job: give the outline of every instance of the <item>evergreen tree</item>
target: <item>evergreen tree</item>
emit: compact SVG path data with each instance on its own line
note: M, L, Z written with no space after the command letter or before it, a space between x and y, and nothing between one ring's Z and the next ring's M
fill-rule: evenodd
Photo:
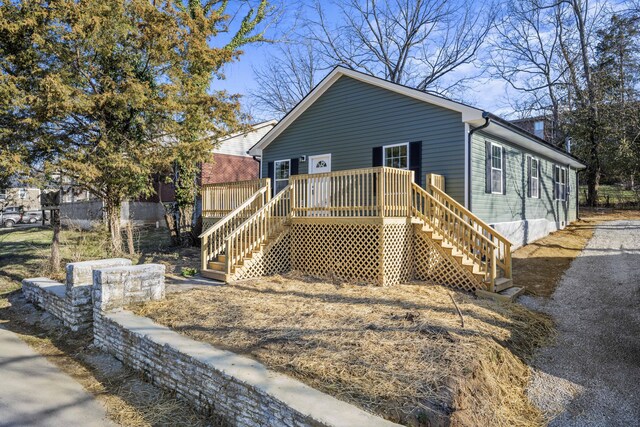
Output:
M115 253L121 251L120 208L123 200L147 196L153 192L152 174L176 164L184 165L178 179L179 199L185 186L193 196L196 163L207 158L213 147L213 140L201 137L210 134L214 137L238 127L238 98L211 90L211 75L239 56L238 46L257 40L249 35L264 17L267 0L261 0L259 8L248 13L238 33L220 47L213 47L217 34L228 30L230 17L225 13L228 1L184 1L153 2L146 0L103 0L99 2L84 0L25 0L0 4L0 108L0 166L10 165L12 172L24 172L31 166L65 175L103 200ZM183 177L191 183L184 186L180 183Z

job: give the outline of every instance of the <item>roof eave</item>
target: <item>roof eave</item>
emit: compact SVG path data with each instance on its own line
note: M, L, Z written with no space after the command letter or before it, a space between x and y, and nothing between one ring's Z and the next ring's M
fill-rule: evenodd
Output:
M570 154L530 134L524 130L520 131L511 127L506 125L502 120L491 120L489 126L482 131L505 139L514 144L533 152L552 159L564 165L568 165L576 169L583 169L587 167L581 160Z
M247 152L251 155L262 155L262 149L269 145L276 137L294 121L330 87L341 77L344 76L379 87L385 88L397 93L461 113L461 118L462 122L471 122L483 119L483 110L433 95L405 86L394 83L372 76L339 66L330 73L304 98L273 128Z

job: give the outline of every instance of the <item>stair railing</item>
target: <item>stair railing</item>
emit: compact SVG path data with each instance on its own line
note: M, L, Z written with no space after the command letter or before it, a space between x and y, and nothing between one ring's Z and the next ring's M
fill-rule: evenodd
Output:
M496 259L497 267L501 269L505 278L512 279L511 242L504 236L474 214L442 190L434 186L430 186L433 195L436 199L459 217L470 224L473 228L480 232L497 246L497 250Z
M202 233L199 237L201 240L201 269L205 270L209 261L216 259L220 255L224 253L226 249L226 239L236 228L244 222L268 202L269 190L269 186L264 186L258 190L244 202L233 210Z
M490 289L493 290L497 274L496 265L497 245L486 237L481 230L477 229L417 184L413 183L411 192L413 213L427 225L431 227L442 236L446 243L450 245L472 260L479 267L479 272L483 273Z
M261 188L270 186L270 178L261 178L245 181L227 182L202 185L201 190L202 212L202 217L224 217L234 210Z
M231 233L226 237L226 272L231 274L233 266L238 265L255 250L268 241L269 238L282 231L286 222L291 218L291 185L288 185Z

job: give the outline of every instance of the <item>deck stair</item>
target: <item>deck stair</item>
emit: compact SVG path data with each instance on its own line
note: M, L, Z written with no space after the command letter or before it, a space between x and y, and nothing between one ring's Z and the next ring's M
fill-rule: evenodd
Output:
M430 185L428 190L414 183L411 175L397 169L380 168L339 172L306 177L298 176L273 198L269 197L269 180L234 209L201 234L202 244L201 274L206 277L226 282L244 277L249 270L258 268L260 260L282 240L293 219L312 219L316 217L326 220L341 217L403 217L410 218L415 232L427 238L422 240L449 268L469 283L464 289L494 294L517 295L519 288L513 288L511 265L511 244L507 239L435 185ZM332 189L328 192L309 192L313 186ZM318 199L311 203L312 198Z
M434 186L430 187L431 193L414 183L412 187L412 209L418 232L424 233L435 243L439 245L442 251L471 274L478 284L477 289L483 289L493 292L499 292L512 286L510 243L507 239L477 217L441 190Z
M291 216L290 203L291 197L289 185L272 199L265 202L264 193L268 192L268 188L262 188L236 209L202 234L202 261L201 274L206 277L226 282L230 280L239 269L245 268L252 263L257 254L263 253L267 247L276 242L288 226ZM225 225L230 223L238 225L232 228ZM237 217L241 217L245 221L240 222ZM252 213L247 217L246 212ZM221 234L216 240L217 233Z

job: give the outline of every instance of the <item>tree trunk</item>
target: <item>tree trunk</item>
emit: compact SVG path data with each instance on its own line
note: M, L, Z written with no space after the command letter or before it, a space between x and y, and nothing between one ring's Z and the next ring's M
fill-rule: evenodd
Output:
M122 247L121 220L120 216L121 216L120 204L109 201L105 202L105 208L107 216L108 225L110 233L111 239L111 244L114 255L118 255L122 253Z
M51 248L50 267L52 272L55 273L59 272L61 267L60 254L59 243L60 245L60 212L57 208L50 211L50 220L53 230L53 234Z
M589 143L590 145L590 156L586 171L587 191L587 206L596 207L598 203L598 190L601 173L601 169L598 145L595 135L592 130Z
M134 255L135 253L134 241L133 236L133 227L132 222L130 219L127 223L126 230L127 238L128 254L130 255Z
M172 246L178 246L180 243L178 224L175 213L176 211L175 202L169 202L163 203L164 211L164 216L168 231L169 231Z
M187 205L179 208L179 223L180 236L181 244L185 246L192 246L195 241L195 236L193 236L192 230L194 210L194 205Z

